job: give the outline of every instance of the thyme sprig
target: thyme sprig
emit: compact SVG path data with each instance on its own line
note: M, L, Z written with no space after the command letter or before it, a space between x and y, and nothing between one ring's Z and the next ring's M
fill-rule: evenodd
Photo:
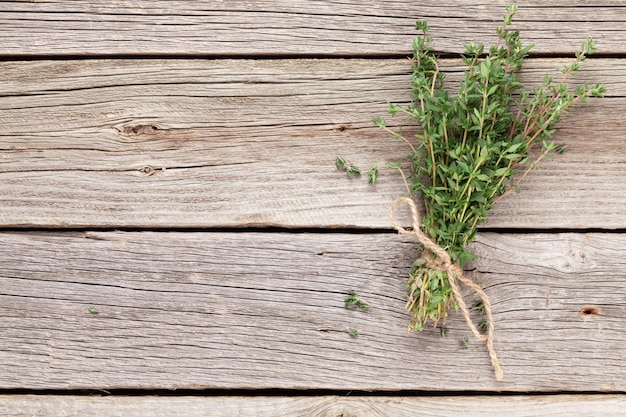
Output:
M563 152L550 139L560 118L576 103L586 101L590 96L601 97L605 91L604 84L581 85L572 92L568 86L568 80L578 73L581 63L595 51L595 40L587 38L573 61L562 69L562 78L556 82L552 76L546 76L541 84L530 91L524 91L516 75L532 46L523 46L518 31L509 29L517 9L517 5L507 5L503 23L497 30L498 42L486 52L483 44L469 44L461 58L467 67L457 95L452 97L444 87L445 76L432 47L428 23L424 21L417 22L416 29L422 33L413 42L412 102L408 107L390 103L388 111L392 116L398 113L406 114L421 127L415 142L388 128L383 118L374 120L379 127L410 145L410 160L413 173L409 190L411 197L417 194L425 201L426 213L423 220L423 229L438 245L446 249L452 260L462 266L476 256L467 249L467 244L474 240L478 226L483 223L494 204L512 191L517 191L520 183L536 165L554 151ZM420 331L427 322L444 323L450 308L458 308L445 271L428 268L428 256L421 256L414 262L408 281L409 294L407 308L413 316L408 330Z

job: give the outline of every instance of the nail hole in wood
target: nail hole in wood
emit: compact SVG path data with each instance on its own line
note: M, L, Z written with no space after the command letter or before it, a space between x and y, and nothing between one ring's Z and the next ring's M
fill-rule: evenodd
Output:
M336 132L343 132L347 130L352 128L353 127L349 124L342 124L332 129Z
M599 315L601 314L601 310L599 307L593 306L587 305L589 306L583 306L579 312L580 315L584 316Z

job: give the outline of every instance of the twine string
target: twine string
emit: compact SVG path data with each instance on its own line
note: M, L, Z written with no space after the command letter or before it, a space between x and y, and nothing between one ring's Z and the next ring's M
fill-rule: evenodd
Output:
M426 266L433 269L447 272L450 287L469 328L477 339L486 342L489 354L496 378L500 382L503 378L503 373L494 348L494 337L495 327L490 303L487 295L482 288L470 279L464 276L463 271L458 263L453 263L447 251L436 243L425 234L422 228L421 219L416 205L412 198L400 197L393 202L389 210L389 216L396 230L401 234L416 237L428 251L434 255L436 259L431 259ZM483 302L488 323L486 335L481 334L472 321L469 310L460 292L457 280L463 283L478 295ZM397 222L394 216L395 208L401 204L407 204L411 210L412 222L412 230L407 230Z

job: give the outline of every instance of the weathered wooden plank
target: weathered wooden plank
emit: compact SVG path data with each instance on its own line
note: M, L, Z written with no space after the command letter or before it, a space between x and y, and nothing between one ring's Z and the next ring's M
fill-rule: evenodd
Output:
M403 417L423 416L442 417L458 414L469 417L505 416L512 417L552 417L556 416L617 417L626 416L626 395L552 395L548 396L482 397L478 396L444 397L353 396L287 397L149 397L116 397L28 395L18 396L11 395L0 397L0 411L4 417L47 417L53 415L61 415L65 417L82 417L90 415L105 417L127 417L155 415L164 417L177 416L195 417L206 416L208 412L212 417L235 416L273 417L328 416L374 417L388 416Z
M505 372L505 382L495 382L484 345L472 340L461 316L450 315L447 338L430 328L418 335L406 335L405 276L415 253L416 243L394 234L172 233L75 232L59 233L0 233L0 388L64 389L245 388L396 390L625 391L624 373L626 326L626 262L623 256L626 239L624 234L547 234L517 235L481 234L473 248L480 258L468 273L486 289L493 306L496 328L496 347ZM371 305L367 312L345 310L342 299L352 289ZM459 348L459 340L470 337L468 349ZM348 329L358 329L358 337L350 337Z
M504 15L504 3L500 1L479 2L464 0L417 2L407 0L390 3L355 0L338 2L334 1L200 1L101 1L80 2L66 0L60 1L0 2L0 55L9 56L40 55L65 55L160 54L240 56L261 55L348 55L352 56L402 54L410 53L415 20L429 19L438 50L455 53L462 52L465 44L471 41L495 42L495 29ZM545 53L573 52L586 36L593 36L599 40L599 50L604 53L626 53L625 35L626 7L622 1L598 2L559 0L553 1L533 0L520 5L515 27L522 30L524 39L536 45L535 51Z
M372 119L386 111L386 101L407 101L410 65L406 60L289 60L267 61L235 60L91 60L67 62L61 61L0 62L0 158L0 224L4 226L199 227L266 225L313 227L322 226L391 227L386 213L390 202L405 191L397 172L383 173L376 188L369 187L364 179L348 180L332 166L339 153L363 168L375 163L402 159L409 149L373 126ZM626 166L625 125L626 83L623 60L596 59L587 65L580 78L592 82L607 81L610 97L585 104L563 120L555 141L568 147L566 154L542 164L523 187L524 193L503 200L488 222L489 227L580 228L626 228ZM564 60L532 60L522 77L535 84L546 71L558 71ZM458 61L445 61L452 85L459 75Z

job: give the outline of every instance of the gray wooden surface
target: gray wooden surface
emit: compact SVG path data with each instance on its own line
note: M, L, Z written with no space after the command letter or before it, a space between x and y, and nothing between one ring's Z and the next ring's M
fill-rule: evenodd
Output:
M468 274L486 288L492 304L496 326L496 345L505 373L505 382L495 383L483 344L473 340L461 316L452 312L445 339L438 330L429 329L418 335L406 335L407 316L404 310L404 283L415 252L415 241L392 234L376 235L276 233L153 233L93 232L39 233L2 233L0 287L2 291L0 316L7 318L0 335L0 387L33 389L212 388L247 389L270 388L384 390L625 391L624 338L626 262L621 255L626 241L621 234L481 234L473 249L479 257ZM353 289L372 306L368 312L347 310L342 299ZM470 348L462 349L458 342L470 336ZM347 330L356 329L360 336L351 338ZM97 308L98 314L88 312L89 307ZM589 305L594 314L584 314Z
M458 56L467 42L492 42L505 7L502 1L242 1L34 1L0 1L0 414L9 416L148 415L354 416L457 415L482 416L626 416L626 332L626 127L626 2L614 1L559 0L522 2L515 25L526 42L536 44L521 77L532 86L547 72L556 73L588 35L597 39L599 56L586 61L579 79L607 83L607 98L576 107L563 121L554 140L568 151L541 165L522 186L522 192L500 201L473 247L479 257L466 272L486 289L494 308L497 348L506 380L495 382L484 345L473 340L461 316L451 312L447 338L430 327L420 334L406 334L405 281L418 244L392 232L386 209L404 190L397 173L383 171L375 188L334 169L337 154L362 167L403 158L409 150L373 126L372 119L385 113L387 101L408 102L411 46L415 20L427 18L452 86L461 74ZM342 299L353 289L372 305L366 313L344 309ZM371 390L374 396L313 395L326 393ZM197 396L176 396L177 389L202 389ZM257 396L258 389L280 390L277 396ZM171 389L168 396L147 396L155 389ZM81 389L97 391L109 397L87 396ZM468 349L458 346L467 337Z
M373 164L404 159L410 148L372 125L372 118L386 113L386 101L407 102L410 66L407 60L217 60L83 60L75 61L24 61L1 63L0 108L3 195L0 223L6 226L77 227L186 227L261 226L316 227L345 226L390 228L386 212L391 201L406 191L398 173L383 169L377 187L369 187L365 178L350 181L334 168L334 158L340 154L365 170ZM486 223L490 227L519 228L626 228L626 127L623 109L626 104L625 60L599 59L587 62L579 78L591 82L608 81L608 98L585 103L562 121L563 128L553 139L567 148L566 153L542 164L522 186L523 192L503 200ZM536 59L529 62L522 78L531 85L538 83L545 72L556 73L568 60ZM462 68L457 59L443 61L450 74L449 84L454 85ZM615 123L604 122L608 114ZM395 124L410 123L400 119Z
M354 0L340 1L283 0L225 1L145 1L104 0L81 2L68 0L54 1L35 1L0 2L0 55L67 55L158 54L230 56L253 55L270 56L274 55L375 56L409 53L416 19L429 19L439 50L451 53L463 53L463 46L470 41L496 41L495 28L504 13L504 1L486 1L454 0L419 2L404 0L392 2ZM626 5L623 0L606 1L570 0L533 0L521 2L515 27L523 31L525 39L536 46L535 51L545 53L569 53L580 45L585 36L592 35L601 41L600 52L626 53L625 33Z
M14 396L0 397L0 413L6 417L46 417L57 414L62 409L65 417L83 417L87 415L96 415L104 417L133 417L137 416L182 417L199 417L209 415L215 417L240 416L275 417L298 417L305 416L318 417L341 416L378 417L383 416L406 417L424 416L435 417L447 417L453 415L461 415L465 417L482 417L486 415L514 417L525 417L530 415L540 417L580 416L591 417L626 417L626 399L624 395L606 395L601 398L591 395L568 395L501 397L422 397L418 398L396 397L368 397L350 395L345 397L330 396L310 397L238 397L124 397L120 398L61 396Z

